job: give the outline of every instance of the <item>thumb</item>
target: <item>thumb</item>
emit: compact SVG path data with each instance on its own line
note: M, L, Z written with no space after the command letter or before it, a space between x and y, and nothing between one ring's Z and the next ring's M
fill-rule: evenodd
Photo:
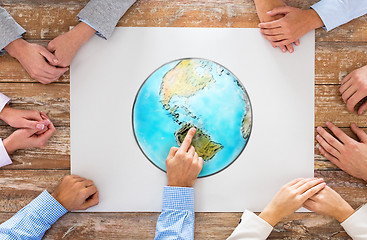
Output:
M37 131L42 130L46 127L44 126L48 126L50 122L49 120L36 121L30 120L23 118L22 120L22 124L23 128L32 129Z
M358 115L362 115L367 109L367 101L365 102L359 107L358 111Z
M53 41L54 40L50 41L47 47L48 51L53 52L57 49L56 48Z
M361 142L366 143L367 141L367 135L364 131L364 130L356 126L356 124L352 123L351 126L352 131L354 132L361 141Z
M169 160L173 158L174 158L175 155L179 148L175 147L172 147L169 152L168 157L167 155L167 160Z
M273 16L281 14L287 14L292 11L293 8L288 6L283 6L285 7L279 7L267 12L268 15Z
M50 53L47 49L43 48L40 50L40 54L47 59L49 63L53 65L57 65L59 62L59 61L51 52Z

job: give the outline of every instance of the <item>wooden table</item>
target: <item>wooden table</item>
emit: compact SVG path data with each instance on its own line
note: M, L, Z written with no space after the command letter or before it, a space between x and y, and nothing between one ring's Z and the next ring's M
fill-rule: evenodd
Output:
M48 114L57 127L57 132L46 148L19 151L12 156L14 163L0 170L0 222L5 221L34 198L44 189L51 191L63 176L70 174L70 122L69 73L52 85L43 85L32 80L16 60L6 55L0 58L0 91L12 98L13 106L18 108L42 110ZM340 79L353 70L367 64L367 17L362 17L328 33L322 29L316 30L315 124L324 126L325 121L331 121L335 123L350 135L349 123L354 122L359 126L367 128L367 117L348 113L338 91ZM258 20L252 0L138 0L119 22L118 26L168 27L257 27ZM153 239L156 221L160 213L68 213L57 222L45 235L45 239ZM0 5L7 9L17 22L28 31L24 38L30 41L45 45L53 38L67 31L69 27L77 24L76 15L88 1L84 0L0 0ZM308 213L296 213L277 224L269 239L349 239L337 221L329 217ZM315 176L324 178L328 184L343 196L354 208L367 202L367 190L366 183L350 176L325 159L315 148ZM196 239L226 239L237 225L242 213L197 213L196 218L196 226L195 233ZM307 8L318 0L288 0L289 5L298 7ZM14 130L1 122L0 136L4 138ZM286 152L286 141L283 148Z

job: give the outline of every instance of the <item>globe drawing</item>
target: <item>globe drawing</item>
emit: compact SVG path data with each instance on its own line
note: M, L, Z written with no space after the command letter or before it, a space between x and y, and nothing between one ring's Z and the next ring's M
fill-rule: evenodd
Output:
M133 129L137 143L144 154L151 162L161 170L166 171L165 161L171 147L179 147L191 126L197 129L192 143L196 151L204 160L203 168L199 175L201 177L212 175L221 171L227 167L237 159L244 149L250 137L252 125L252 110L249 97L243 85L230 71L223 66L210 60L194 58L186 58L172 61L163 65L156 70L145 80L137 94L133 108Z

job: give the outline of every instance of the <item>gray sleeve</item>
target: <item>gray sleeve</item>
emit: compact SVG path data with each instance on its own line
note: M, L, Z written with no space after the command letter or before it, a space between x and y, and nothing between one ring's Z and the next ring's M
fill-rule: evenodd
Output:
M119 20L132 5L136 0L90 0L88 4L82 9L78 15L79 20L81 20L85 22L95 29L103 38L108 39L112 34L115 27Z
M15 40L19 38L26 32L10 15L4 8L0 7L0 55L4 52L3 49L10 43Z

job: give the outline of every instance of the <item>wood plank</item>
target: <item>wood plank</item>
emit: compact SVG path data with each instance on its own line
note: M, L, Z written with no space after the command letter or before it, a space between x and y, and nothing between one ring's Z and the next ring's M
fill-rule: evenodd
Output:
M91 235L95 239L111 239L153 239L157 220L160 213L68 213L55 223L51 229L46 232L44 239L90 239ZM329 217L324 216L311 213L296 213L286 218L277 225L268 239L341 239L350 239L337 221ZM196 213L195 222L195 239L226 239L233 231L237 225L242 213ZM14 213L0 213L0 222L4 222L11 217Z
M71 173L67 170L10 170L0 169L0 212L15 212L17 211L29 202L35 197L44 189L52 191L57 184L63 177ZM355 178L342 171L315 171L315 176L324 178L328 185L338 192L355 208L367 202L367 186L366 182Z
M188 2L184 0L175 1L155 0L139 0L133 6L118 23L118 26L157 27L257 27L259 21L257 17L254 5L252 0L208 0L192 1ZM63 3L57 4L53 1L46 3L42 0L38 0L31 4L26 1L3 1L2 5L14 18L18 23L28 30L28 32L25 37L28 39L51 39L69 30L67 26L74 26L77 22L76 16L87 1L63 1ZM317 30L316 35L318 41L354 41L356 42L367 41L367 17L364 16L330 32L321 29ZM287 1L289 5L306 9L317 0L313 0L307 1L295 0L293 1Z
M361 116L359 116L355 113L349 113L347 110L346 105L343 101L340 94L339 89L339 85L317 85L315 88L315 126L325 126L325 122L328 121L335 123L338 127L349 127L350 123L354 123L360 127L367 127L367 119L364 114Z
M341 79L346 76L350 72L367 64L367 52L365 48L366 43L351 43L327 42L329 43L321 42L316 42L315 65L315 84L339 84ZM18 62L18 61L7 54L1 57L0 72L0 82L38 82L33 80ZM70 71L69 71L56 82L58 83L66 83L70 82ZM45 40L41 41L31 41L44 46L47 46L48 41Z
M46 147L41 149L35 148L36 149L19 150L12 154L11 158L13 162L12 164L4 167L1 169L18 169L16 170L25 169L70 169L70 127L57 127L55 135L50 139ZM0 129L0 138L5 138L11 134L15 130L10 127L4 127L3 125Z
M2 93L8 96L12 99L12 105L14 108L34 110L43 111L48 115L55 126L68 126L70 122L70 116L69 97L70 91L69 84L55 84L45 85L38 83L0 83L0 88ZM4 123L0 121L0 125L4 125Z
M367 58L366 43L334 42L316 42L315 65L315 84L340 84L340 81L348 74L354 70L359 68L367 64Z

